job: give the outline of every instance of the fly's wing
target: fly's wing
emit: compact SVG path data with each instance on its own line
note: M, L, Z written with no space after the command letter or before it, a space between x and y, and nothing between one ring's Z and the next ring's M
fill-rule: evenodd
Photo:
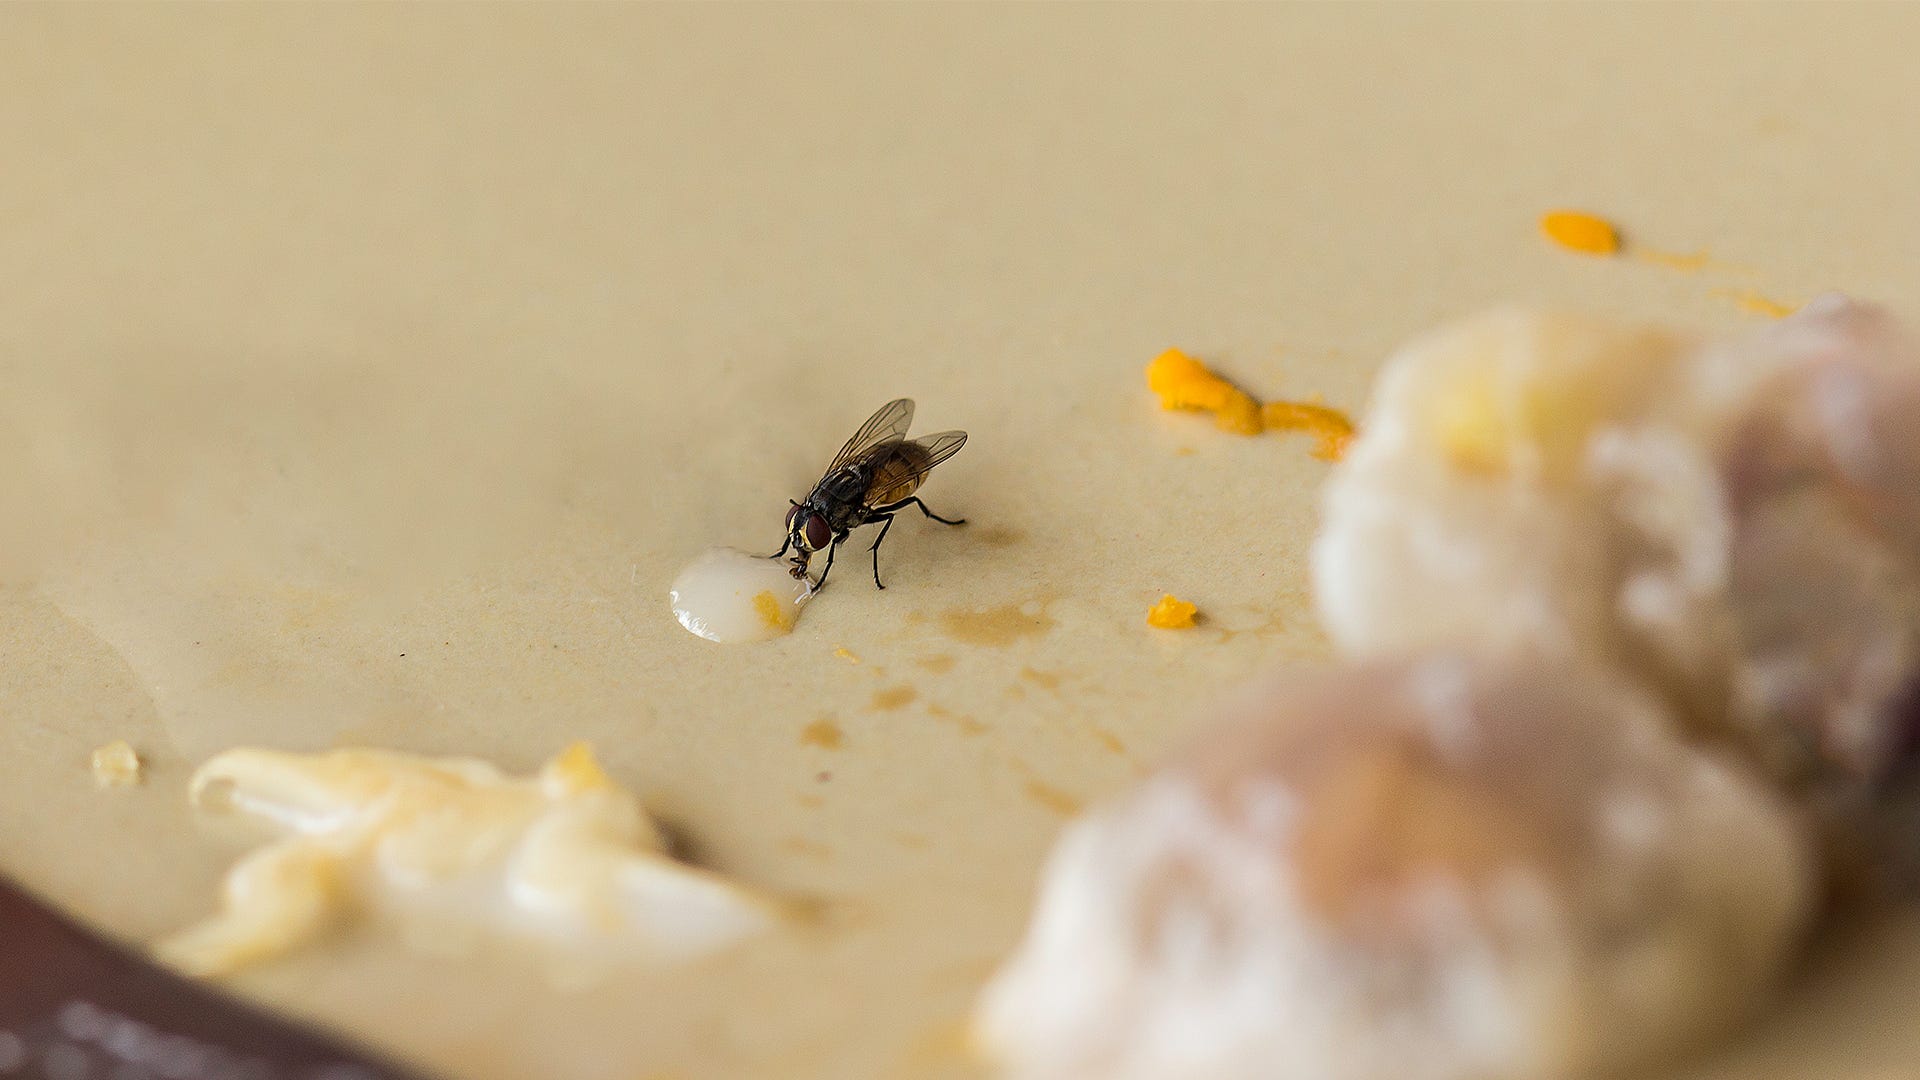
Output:
M944 431L912 440L887 457L886 463L876 472L868 500L893 501L913 493L931 470L958 452L966 442L967 434L963 431Z
M956 454L964 445L967 440L967 432L950 430L919 437L911 442L924 453L924 463L918 464L914 474L916 479L922 478L933 468Z
M823 475L830 475L845 465L863 456L878 446L901 441L909 429L915 410L915 402L911 399L902 398L889 402L874 413L843 447L828 466Z

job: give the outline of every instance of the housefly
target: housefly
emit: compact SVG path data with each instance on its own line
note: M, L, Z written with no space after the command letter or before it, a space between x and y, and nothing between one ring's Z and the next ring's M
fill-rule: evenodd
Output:
M823 549L828 552L827 564L813 588L824 585L838 547L854 529L877 522L883 527L870 548L873 553L875 586L884 588L878 572L878 551L896 512L914 505L927 517L948 525L962 525L965 520L939 517L915 494L931 470L959 451L968 439L964 431L946 431L909 440L905 438L916 408L912 400L902 398L882 406L841 449L804 501L793 502L786 518L787 540L771 559L793 552L791 575L805 579L811 556Z

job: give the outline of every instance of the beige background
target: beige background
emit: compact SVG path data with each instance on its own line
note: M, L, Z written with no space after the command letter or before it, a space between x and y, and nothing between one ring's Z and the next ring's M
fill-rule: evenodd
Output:
M1919 8L1763 7L25 7L0 8L0 839L0 865L111 933L141 942L203 914L237 843L191 819L181 787L194 763L239 741L308 748L348 742L489 756L518 769L583 736L717 868L829 903L825 925L691 971L634 975L587 994L555 995L526 956L424 960L372 930L234 980L242 992L471 1078L900 1077L957 1073L952 1024L1019 927L1037 861L1071 802L1115 790L1174 738L1215 688L1279 659L1319 655L1301 567L1322 469L1297 439L1238 440L1152 406L1140 365L1179 343L1269 396L1314 394L1353 407L1391 344L1435 321L1501 299L1561 303L1729 329L1750 321L1718 288L1797 301L1830 286L1904 303L1920 295ZM790 639L721 649L676 627L664 591L678 564L711 542L774 547L785 506L868 411L898 393L920 399L923 429L967 427L974 439L924 494L976 524L955 534L909 519L888 540L889 590L873 591L856 550ZM1920 924L1900 917L1829 945L1753 1043L1702 1065L1699 1077L1918 1076ZM1713 254L1699 273L1553 252L1534 233L1537 212L1567 203L1604 210L1649 248ZM153 765L139 790L96 793L84 759L108 737L129 737ZM1199 602L1210 625L1179 636L1147 630L1142 612L1164 590ZM828 716L846 733L839 750L801 745L800 730Z

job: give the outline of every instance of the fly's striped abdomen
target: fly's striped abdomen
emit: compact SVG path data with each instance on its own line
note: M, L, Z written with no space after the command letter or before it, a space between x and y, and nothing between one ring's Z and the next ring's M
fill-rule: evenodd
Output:
M864 501L868 507L882 506L910 497L922 483L927 473L927 451L916 443L902 442L889 447L885 453L872 463L873 473Z

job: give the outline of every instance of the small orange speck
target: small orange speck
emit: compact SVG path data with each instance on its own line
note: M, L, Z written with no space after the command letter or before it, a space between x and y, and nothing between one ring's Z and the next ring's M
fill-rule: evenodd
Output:
M861 662L859 657L844 646L837 646L834 651L834 655L852 664L858 664Z
M1597 256L1610 256L1618 252L1621 243L1618 232L1611 223L1591 213L1569 210L1554 210L1543 215L1540 220L1541 231L1550 241L1567 250Z
M790 631L792 625L790 617L779 601L770 590L764 590L753 597L753 603L757 614L767 627L783 631Z
M1147 621L1150 626L1163 629L1181 629L1190 628L1195 625L1194 617L1197 611L1197 605L1178 599L1171 594L1167 594L1147 612Z

